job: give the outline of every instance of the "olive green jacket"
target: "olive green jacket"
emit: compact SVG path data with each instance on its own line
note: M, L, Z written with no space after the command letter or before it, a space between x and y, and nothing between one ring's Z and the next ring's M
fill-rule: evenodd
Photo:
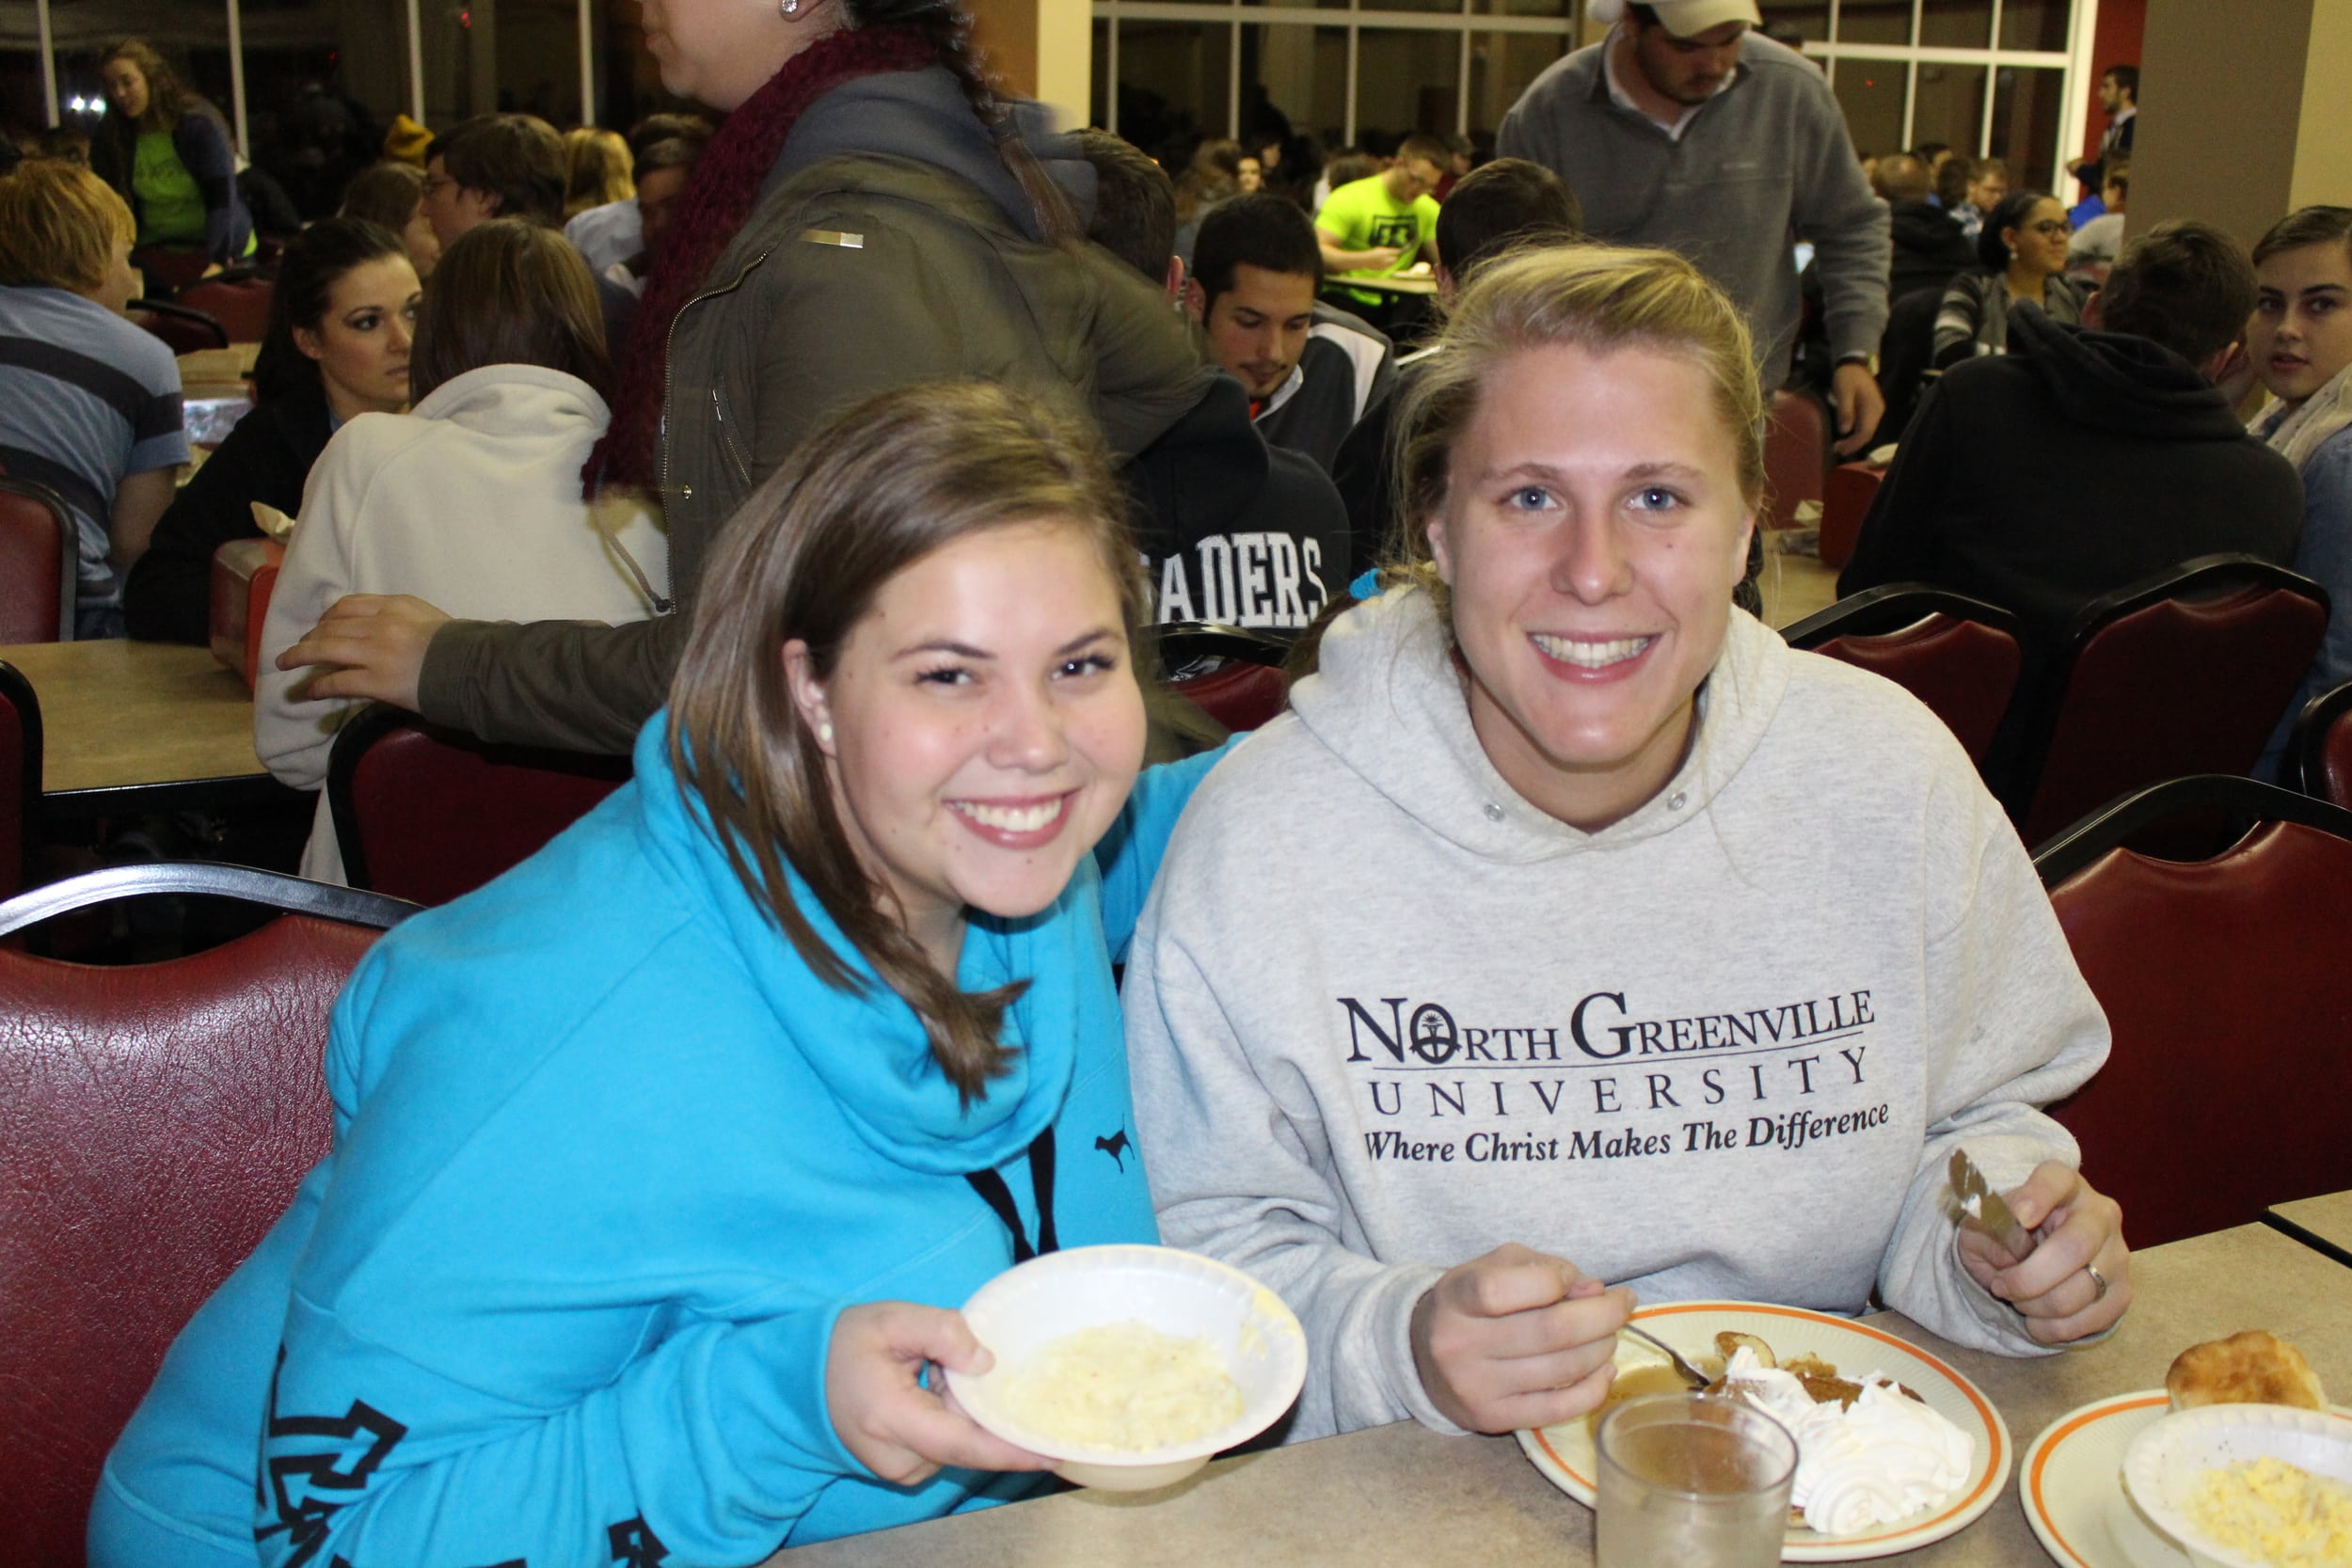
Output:
M663 702L685 639L703 564L723 523L796 444L839 409L889 389L927 380L978 376L1029 392L1062 409L1090 414L1121 461L1149 444L1201 397L1208 373L1165 301L1131 270L1092 246L1056 247L1033 241L989 193L932 164L903 157L863 154L825 158L771 190L672 326L658 473L677 611L639 625L449 623L435 635L419 679L424 716L496 741L620 753Z

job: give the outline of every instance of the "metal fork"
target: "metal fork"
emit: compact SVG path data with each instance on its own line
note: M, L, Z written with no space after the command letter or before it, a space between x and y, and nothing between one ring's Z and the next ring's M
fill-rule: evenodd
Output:
M1664 1354L1677 1373L1696 1388L1704 1388L1710 1386L1714 1380L1705 1375L1670 1346L1647 1332L1629 1323L1620 1329L1619 1333L1633 1336Z

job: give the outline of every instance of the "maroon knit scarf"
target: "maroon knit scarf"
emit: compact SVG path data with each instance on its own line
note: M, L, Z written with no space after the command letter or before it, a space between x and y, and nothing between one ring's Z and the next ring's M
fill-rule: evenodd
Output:
M866 76L923 69L938 63L937 48L919 25L896 23L834 33L794 57L728 118L699 158L650 276L617 370L611 427L592 453L581 476L590 494L608 483L649 486L656 478L655 450L665 388L670 327L677 312L707 281L709 272L753 213L763 186L787 136L807 106L833 88Z

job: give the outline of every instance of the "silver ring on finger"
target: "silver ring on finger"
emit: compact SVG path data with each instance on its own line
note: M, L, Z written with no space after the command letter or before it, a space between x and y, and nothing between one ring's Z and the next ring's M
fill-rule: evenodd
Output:
M2104 1300L2110 1289L2110 1282L2094 1265L2086 1264L2085 1269L2095 1288L2094 1303Z

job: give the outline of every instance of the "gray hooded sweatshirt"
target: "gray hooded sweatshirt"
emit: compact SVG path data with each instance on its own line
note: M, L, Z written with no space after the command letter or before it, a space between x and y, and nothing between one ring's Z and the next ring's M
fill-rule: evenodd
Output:
M1947 730L1907 693L1876 676L1799 651L1739 611L1702 694L1696 742L1665 789L1624 820L1589 834L1544 815L1505 784L1478 744L1438 615L1420 590L1397 589L1340 619L1288 714L1237 748L1200 787L1171 844L1131 955L1124 990L1138 1134L1166 1242L1231 1261L1281 1294L1306 1325L1311 1362L1294 1440L1410 1418L1453 1432L1419 1386L1407 1336L1412 1307L1444 1269L1513 1241L1557 1254L1646 1300L1747 1298L1856 1314L1876 1297L1957 1343L2019 1355L2041 1352L2011 1309L1977 1288L1959 1265L1942 1169L1958 1143L2004 1188L2045 1159L2079 1160L2072 1136L2035 1108L2078 1087L2105 1060L2110 1037L2021 844Z

